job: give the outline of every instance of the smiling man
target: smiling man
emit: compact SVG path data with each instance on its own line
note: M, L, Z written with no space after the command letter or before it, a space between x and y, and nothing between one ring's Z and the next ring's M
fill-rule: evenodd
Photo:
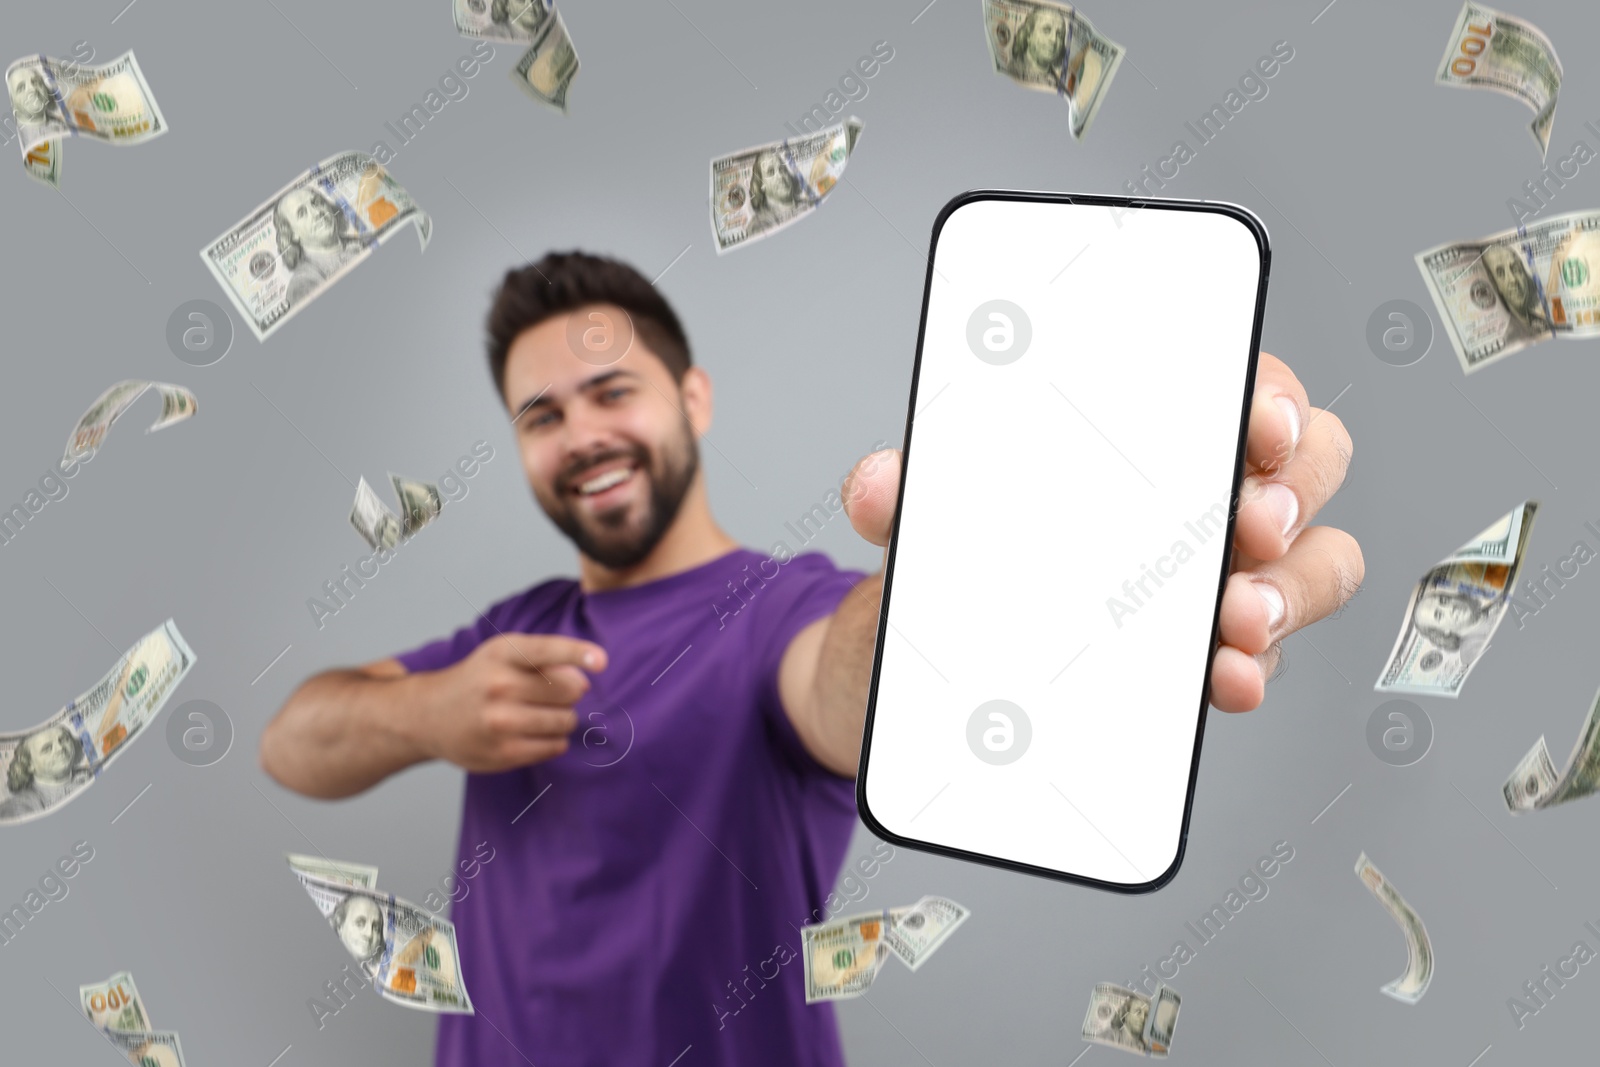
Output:
M317 675L301 685L261 736L261 764L284 786L315 797L349 797L416 763L441 758L467 771L459 851L488 840L504 858L479 879L471 901L453 908L465 981L479 1013L440 1018L440 1065L727 1065L835 1067L844 1063L832 1004L804 1004L795 919L819 912L839 872L856 822L854 784L876 636L882 575L839 569L823 554L745 549L712 518L697 442L712 426L713 390L670 306L642 275L613 259L556 252L506 276L489 315L489 359L535 501L578 550L578 578L552 578L500 601L455 634L394 658ZM1251 473L1236 527L1238 569L1228 580L1212 677L1214 706L1240 712L1259 705L1283 636L1332 612L1353 593L1363 574L1359 546L1341 530L1304 526L1343 480L1351 445L1337 417L1308 407L1304 390L1282 362L1262 354L1248 444ZM899 483L899 453L891 449L858 462L841 493L853 527L873 545L887 546Z

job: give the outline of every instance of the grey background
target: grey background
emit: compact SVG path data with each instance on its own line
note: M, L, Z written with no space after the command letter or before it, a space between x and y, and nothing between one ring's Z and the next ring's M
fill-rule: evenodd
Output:
M1085 13L1129 54L1085 143L1071 142L1060 102L990 73L977 0L752 4L572 2L564 12L582 62L567 118L530 103L507 80L518 50L506 46L390 165L437 223L426 255L401 235L262 346L243 328L220 364L194 369L165 348L168 312L195 297L226 302L196 251L308 165L345 148L367 149L472 46L453 32L446 2L254 3L8 4L0 20L7 57L92 42L98 62L134 47L173 131L136 149L69 143L61 196L4 165L8 416L0 426L0 501L20 501L96 393L121 377L182 382L201 398L196 419L148 438L148 398L115 427L99 457L0 554L8 690L0 730L28 727L86 688L138 637L172 615L200 656L173 702L215 700L235 722L234 750L212 767L186 766L164 744L162 720L86 795L54 815L3 833L0 902L9 908L78 839L96 856L0 955L6 1062L111 1062L76 1010L76 985L131 968L158 1026L179 1031L193 1066L428 1061L434 1022L365 993L318 1032L306 1003L347 961L282 864L286 849L377 863L386 889L418 901L451 867L463 777L445 765L410 770L350 802L318 803L283 792L257 769L256 736L295 684L314 670L387 656L455 628L493 600L576 565L572 551L532 503L481 358L481 316L501 271L551 248L582 247L628 258L660 279L717 385L717 419L702 454L718 519L750 546L766 548L878 439L901 436L931 221L946 199L979 185L1113 193L1283 38L1295 57L1163 192L1248 204L1271 228L1275 255L1264 340L1348 426L1357 446L1348 484L1321 519L1356 534L1367 554L1366 588L1338 618L1285 641L1288 665L1258 712L1208 722L1186 861L1172 885L1148 897L1119 896L901 851L869 885L868 907L940 892L971 907L971 921L915 976L895 966L839 1014L853 1064L1121 1061L1077 1038L1090 987L1153 963L1279 839L1295 857L1173 983L1185 998L1173 1055L1193 1064L1523 1063L1587 1053L1597 967L1586 967L1519 1033L1505 1000L1584 937L1599 869L1570 843L1593 827L1592 801L1512 820L1499 801L1499 784L1542 731L1563 759L1600 680L1580 633L1600 598L1590 566L1520 631L1509 619L1458 701L1424 699L1436 736L1424 760L1398 769L1375 759L1363 738L1377 676L1414 580L1434 561L1528 496L1542 500L1529 567L1555 562L1599 517L1590 426L1599 376L1592 343L1551 342L1464 379L1444 337L1413 367L1386 366L1363 340L1371 309L1399 297L1431 309L1412 254L1510 225L1504 201L1540 171L1526 108L1507 98L1431 85L1458 3L1096 3ZM846 179L818 215L771 239L719 259L705 219L708 158L779 136L880 39L896 50L852 111L867 124ZM345 522L357 476L437 475L481 438L497 449L465 499L318 632L304 600L365 550ZM1600 12L1552 0L1523 0L1515 10L1551 35L1568 63L1550 156L1558 159L1600 108L1582 46L1600 32ZM1378 993L1405 961L1400 933L1352 872L1364 849L1423 915L1437 955L1433 987L1414 1008ZM997 583L1058 558L1050 539L1021 530L993 554ZM846 566L873 567L881 557L837 518L814 544ZM1556 212L1593 206L1600 182L1591 165L1557 195ZM1070 493L1071 468L1045 468Z

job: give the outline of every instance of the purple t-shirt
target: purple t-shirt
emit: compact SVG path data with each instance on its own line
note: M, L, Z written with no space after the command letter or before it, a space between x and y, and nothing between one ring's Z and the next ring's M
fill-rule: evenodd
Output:
M550 580L495 604L473 625L397 658L410 672L447 668L498 632L558 634L591 640L606 649L610 661L575 707L579 720L567 753L531 767L492 774L468 773L458 856L481 864L452 908L466 987L477 1014L441 1016L437 1049L438 1067L615 1067L622 1064L688 1067L842 1067L843 1058L832 1004L805 1005L799 927L827 914L824 903L840 871L856 820L853 779L831 773L807 753L779 701L776 678L782 653L802 627L833 612L863 572L840 570L817 551L779 559L741 548L708 563L640 586L585 594L571 579Z

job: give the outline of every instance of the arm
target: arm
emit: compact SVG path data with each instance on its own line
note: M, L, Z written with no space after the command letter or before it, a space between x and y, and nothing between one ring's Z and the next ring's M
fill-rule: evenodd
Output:
M333 670L314 676L303 683L264 730L260 742L260 761L264 770L282 785L299 793L326 799L345 797L364 791L394 773L430 758L415 729L419 710L429 699L429 674L409 674L399 660L389 659L356 668Z

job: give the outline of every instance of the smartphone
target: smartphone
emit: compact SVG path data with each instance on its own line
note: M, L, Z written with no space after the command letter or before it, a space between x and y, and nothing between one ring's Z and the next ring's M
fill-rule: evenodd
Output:
M878 634L857 784L858 812L872 832L898 845L1114 891L1146 893L1171 881L1183 858L1238 502L1269 270L1269 237L1259 217L1237 204L1200 201L978 189L951 199L934 223L904 441L899 501L887 554Z

